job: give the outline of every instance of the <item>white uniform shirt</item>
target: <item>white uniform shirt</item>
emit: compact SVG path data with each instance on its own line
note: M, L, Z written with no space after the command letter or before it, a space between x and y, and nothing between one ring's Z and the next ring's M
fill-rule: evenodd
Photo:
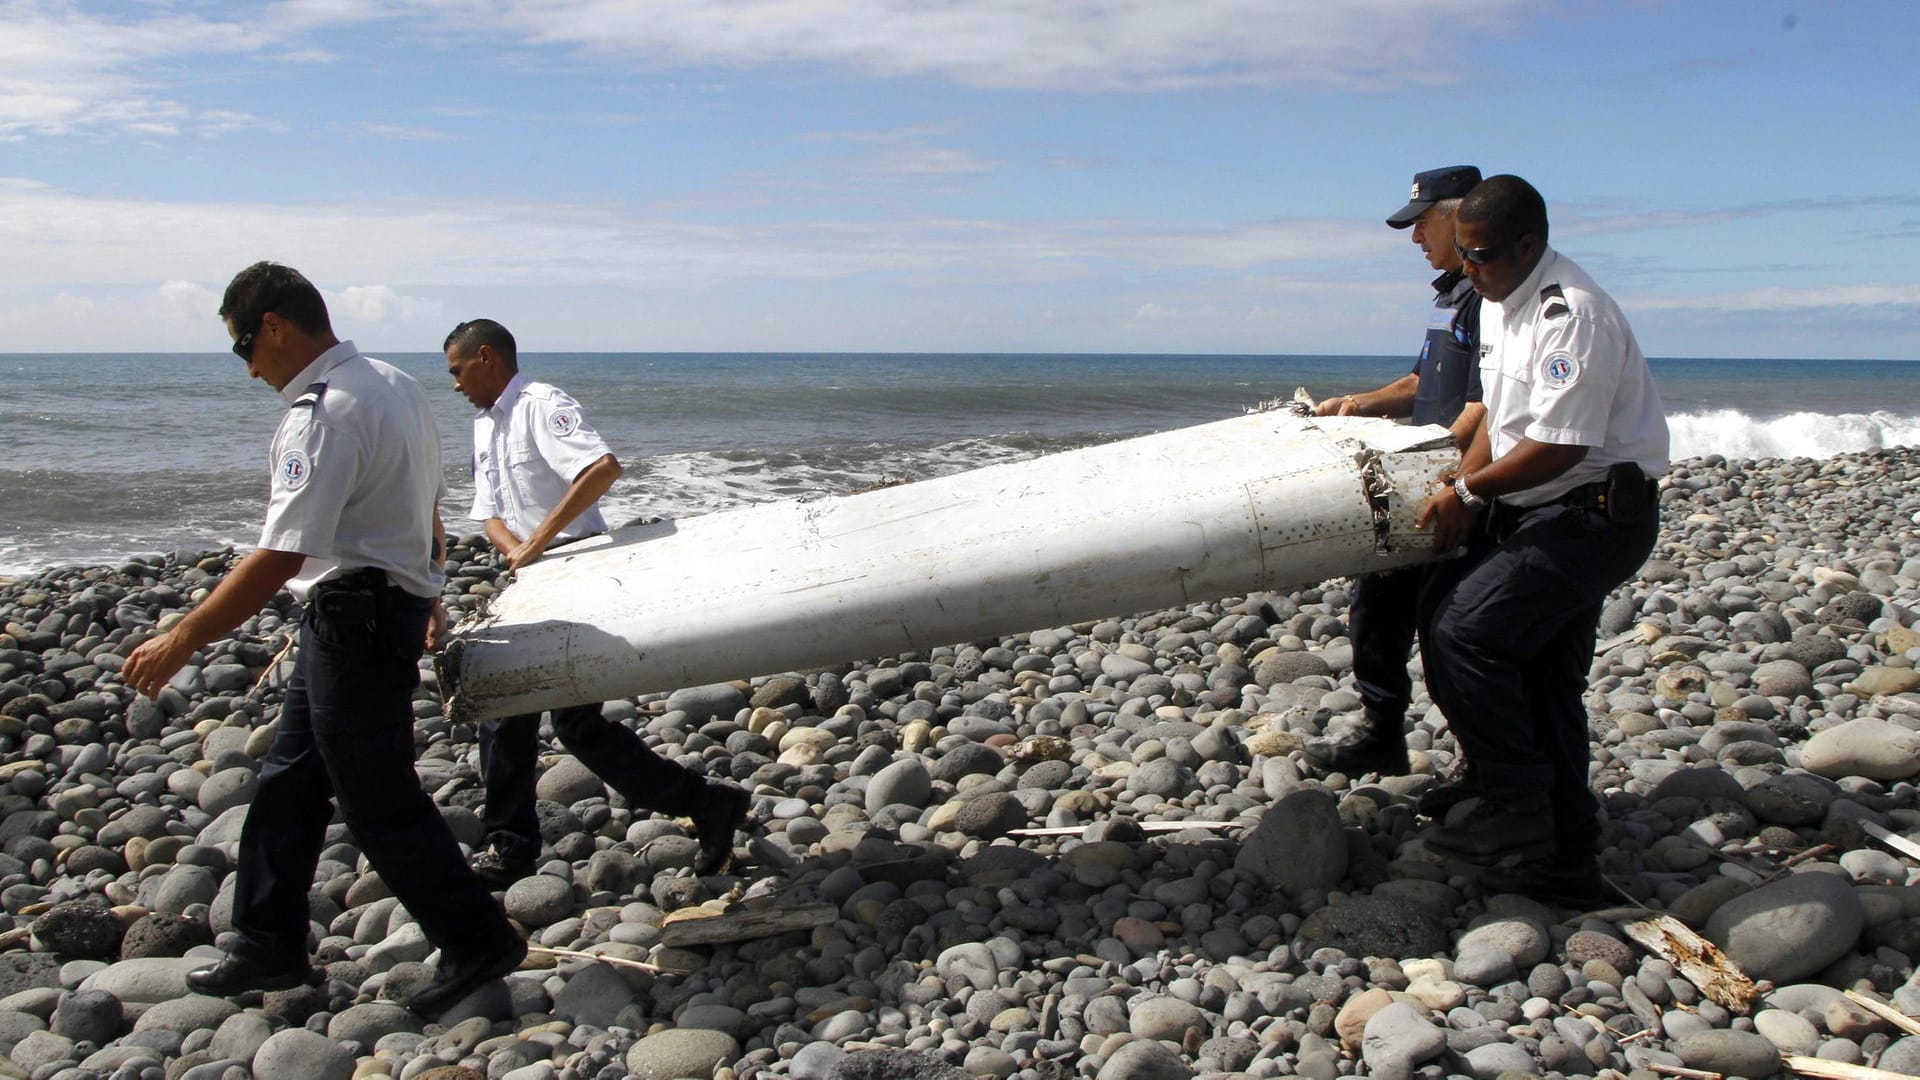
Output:
M574 480L587 467L611 452L605 442L585 420L579 404L562 390L516 373L491 408L479 411L474 420L474 459L475 501L471 515L478 521L499 517L514 535L525 541L561 501ZM597 504L587 508L556 535L555 542L605 533L607 526Z
M1523 437L1546 443L1589 447L1586 458L1547 484L1500 497L1514 506L1545 504L1584 484L1600 480L1614 463L1637 462L1650 478L1662 475L1668 466L1669 436L1662 405L1646 362L1631 329L1615 302L1575 264L1549 247L1530 276L1501 303L1483 303L1480 364L1492 456L1496 460L1511 452Z
M308 556L288 588L302 600L321 579L369 566L384 570L392 583L420 597L438 596L445 573L431 558L435 506L445 493L440 444L428 396L416 380L387 363L360 355L350 340L328 349L280 391L290 406L273 438L271 494L258 547Z

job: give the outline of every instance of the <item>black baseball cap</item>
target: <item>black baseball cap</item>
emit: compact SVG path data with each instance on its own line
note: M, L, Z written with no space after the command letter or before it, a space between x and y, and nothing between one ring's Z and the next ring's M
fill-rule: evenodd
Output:
M1473 166L1453 166L1416 173L1413 179L1410 201L1401 209L1385 220L1387 224L1396 229L1408 228L1428 207L1439 201L1462 197L1469 193L1482 179L1479 169Z

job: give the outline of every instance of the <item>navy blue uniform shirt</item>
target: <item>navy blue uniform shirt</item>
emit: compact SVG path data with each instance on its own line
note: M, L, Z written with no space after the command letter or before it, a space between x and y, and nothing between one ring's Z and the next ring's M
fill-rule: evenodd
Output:
M1437 294L1429 316L1427 332L1413 372L1420 377L1411 415L1411 423L1450 426L1467 402L1483 400L1478 361L1479 322L1481 298L1467 278L1456 272L1447 272L1432 282Z

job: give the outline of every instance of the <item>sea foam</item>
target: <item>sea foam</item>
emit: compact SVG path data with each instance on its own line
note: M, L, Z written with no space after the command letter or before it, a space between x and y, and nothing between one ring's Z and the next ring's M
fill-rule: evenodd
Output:
M1734 408L1670 415L1671 455L1675 460L1716 454L1728 459L1791 458L1826 458L1839 454L1887 447L1920 445L1920 417L1886 412L1832 414L1797 412L1762 420Z

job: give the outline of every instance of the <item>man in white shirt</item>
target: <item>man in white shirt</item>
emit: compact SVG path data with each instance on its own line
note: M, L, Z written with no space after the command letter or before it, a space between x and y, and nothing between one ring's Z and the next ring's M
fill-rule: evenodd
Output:
M308 897L335 803L368 861L442 954L433 978L404 1002L429 1019L520 964L527 947L473 873L414 771L412 692L425 642L442 621L443 541L437 505L444 488L438 435L426 394L413 378L335 338L319 291L295 270L263 261L239 273L227 288L220 313L249 374L270 384L289 404L272 444L270 500L259 544L188 617L130 654L122 676L137 691L153 697L199 648L226 635L285 586L306 604L295 663L239 842L232 943L224 960L185 976L193 991L218 996L290 988L313 977L307 951L310 917Z
M1659 530L1656 478L1668 468L1668 432L1661 403L1644 357L1620 308L1575 264L1549 247L1545 202L1525 180L1505 174L1486 179L1465 198L1457 215L1455 241L1483 303L1481 377L1488 414L1451 487L1432 498L1423 515L1442 549L1472 541L1427 625L1426 679L1470 763L1478 796L1426 836L1429 847L1468 859L1497 863L1517 854L1527 861L1484 871L1484 886L1578 904L1600 900L1599 808L1588 784L1588 716L1583 702L1598 616L1610 592L1640 569ZM1492 501L1486 531L1474 536L1475 510Z
M475 319L455 326L443 346L454 388L474 405L474 519L482 521L487 535L514 571L535 561L556 544L607 531L597 503L621 473L620 464L573 399L555 386L531 380L517 368L517 347L509 330L492 319ZM747 792L732 784L709 782L699 773L656 755L635 732L604 717L598 703L551 710L554 731L562 744L635 807L692 818L701 849L694 870L703 875L720 872L730 859L735 832L744 825L749 803ZM488 846L474 858L473 868L489 885L504 886L531 872L540 851L535 789L539 718L538 713L483 721L479 733Z

